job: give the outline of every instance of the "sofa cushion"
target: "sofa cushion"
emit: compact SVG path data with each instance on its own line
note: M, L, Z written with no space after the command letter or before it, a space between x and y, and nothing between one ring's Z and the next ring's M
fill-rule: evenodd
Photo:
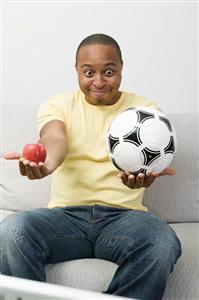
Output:
M100 259L77 259L79 260L74 260L62 263L52 264L46 265L47 281L53 283L57 283L65 286L76 287L89 290L97 291L101 292L107 289L118 266L114 263L110 262Z
M199 300L199 287L198 283L199 273L199 223L180 223L178 224L170 224L177 234L181 242L182 246L182 255L179 259L176 265L174 271L170 275L167 284L163 300L178 300L176 299Z

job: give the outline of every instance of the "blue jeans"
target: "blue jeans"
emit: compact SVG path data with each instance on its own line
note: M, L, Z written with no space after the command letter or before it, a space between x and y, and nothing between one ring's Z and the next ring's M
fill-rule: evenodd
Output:
M150 300L158 300L162 298L168 276L181 253L181 248L180 243L174 231L170 228L168 224L150 213L146 212L95 205L96 206L87 206L56 208L52 209L42 208L30 211L14 213L2 221L1 236L1 264L0 269L3 274L35 280L42 281L46 281L45 264L55 263L82 258L95 258L104 259L118 264L119 266L106 292L107 293L134 298Z

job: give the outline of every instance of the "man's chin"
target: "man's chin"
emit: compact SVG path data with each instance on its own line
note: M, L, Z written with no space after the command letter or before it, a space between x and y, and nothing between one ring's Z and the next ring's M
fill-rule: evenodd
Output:
M85 94L86 101L91 104L101 106L108 105L112 105L116 103L119 99L121 95L121 93L119 90L118 92L114 94L113 91L109 92L91 92L87 94Z
M107 101L103 101L100 99L91 99L93 100L89 100L88 102L93 105L100 106L108 105Z
M109 96L108 98L107 95L90 95L86 97L87 102L91 103L89 104L98 105L109 105L110 100Z

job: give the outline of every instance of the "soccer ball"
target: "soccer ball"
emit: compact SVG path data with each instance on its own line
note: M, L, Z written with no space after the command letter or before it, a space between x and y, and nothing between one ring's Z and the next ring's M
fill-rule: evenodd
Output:
M108 155L115 166L120 170L127 171L133 174L143 173L148 176L152 171L159 173L167 167L171 162L176 151L176 143L177 145L175 129L169 119L161 112L155 109L143 106L130 108L120 113L114 119L111 124L107 134L106 143Z

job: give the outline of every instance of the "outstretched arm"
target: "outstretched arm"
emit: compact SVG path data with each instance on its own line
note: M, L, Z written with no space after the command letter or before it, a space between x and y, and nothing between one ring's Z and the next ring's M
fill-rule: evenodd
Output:
M56 120L49 121L41 130L40 135L39 143L40 143L45 147L47 154L46 160L43 164L41 161L39 164L27 160L23 157L21 153L11 152L13 153L8 153L4 154L4 158L10 160L19 160L19 168L21 176L26 176L30 179L39 179L49 175L63 162L66 156L68 151L67 136L65 125L62 121Z

